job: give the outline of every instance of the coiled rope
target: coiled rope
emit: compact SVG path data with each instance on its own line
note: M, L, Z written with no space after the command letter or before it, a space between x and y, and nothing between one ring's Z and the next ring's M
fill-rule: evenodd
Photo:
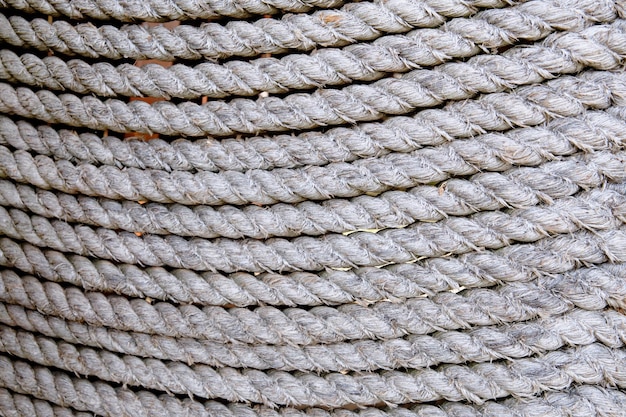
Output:
M27 417L205 416L210 417L623 417L626 399L626 0L398 0L378 1L308 0L183 0L129 2L116 0L0 0L0 415Z

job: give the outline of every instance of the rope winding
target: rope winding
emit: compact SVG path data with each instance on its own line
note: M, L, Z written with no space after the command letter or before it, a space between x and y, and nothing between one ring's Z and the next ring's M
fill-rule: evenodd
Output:
M145 0L0 0L0 414L15 417L574 417L622 417L626 406L626 6L625 0Z
M449 99L459 100L472 97L479 92L496 92L515 86L539 82L556 75L581 71L584 64L596 69L608 70L621 68L626 50L626 35L623 30L623 21L614 24L593 26L579 33L569 32L547 39L543 45L513 48L500 55L480 55L467 61L442 64L434 70L414 70L399 78L386 78L367 85L352 85L340 90L323 89L311 94L294 94L283 99L276 97L260 98L257 102L247 99L235 99L229 102L211 101L204 105L188 102L178 105L168 102L158 102L153 105L140 101L125 103L117 99L101 100L95 97L64 94L57 96L49 90L34 91L25 87L16 87L0 82L0 111L47 122L118 131L152 132L169 135L201 136L206 135L226 136L236 133L254 133L313 128L376 119L385 114L400 114L421 108L436 106Z
M282 59L262 58L252 62L232 61L224 65L203 63L193 68L180 64L166 69L156 63L140 68L130 64L122 64L116 67L106 63L89 64L80 60L65 61L53 56L41 59L32 54L19 55L9 50L0 50L0 79L56 90L72 91L82 94L93 93L102 96L136 96L196 98L202 96L221 98L231 95L255 95L262 92L285 93L292 89L301 90L331 85L343 85L356 80L370 81L381 78L388 72L404 72L417 67L437 65L452 59L469 57L488 49L493 49L511 44L515 40L538 40L555 31L577 31L598 21L608 22L616 18L615 3L607 1L590 0L585 5L578 0L569 4L556 4L552 0L544 2L535 1L512 8L485 11L468 18L454 19L446 23L444 29L416 30L407 35L383 36L371 44L358 44L342 49L320 49L311 55L288 55Z

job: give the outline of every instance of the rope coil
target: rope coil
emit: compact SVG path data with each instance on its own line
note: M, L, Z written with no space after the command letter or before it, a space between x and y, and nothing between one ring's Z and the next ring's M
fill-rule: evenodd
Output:
M626 404L626 8L625 0L219 0L0 0L0 414L15 417L589 417L622 417Z

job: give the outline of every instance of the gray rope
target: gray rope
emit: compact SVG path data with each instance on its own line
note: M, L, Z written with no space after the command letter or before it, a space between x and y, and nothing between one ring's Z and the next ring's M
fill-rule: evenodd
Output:
M220 236L232 238L281 236L318 235L329 232L342 233L348 231L404 227L416 221L438 221L449 215L462 216L485 210L494 210L493 201L487 198L480 205L470 204L453 191L446 194L452 198L443 198L440 187L423 186L400 192L387 192L376 197L360 196L351 200L333 199L323 203L307 202L296 205L277 204L269 207L247 206L240 208L233 206L220 207L150 204L141 204L129 201L119 202L45 191L24 185L17 185L10 181L0 180L0 205L26 210L45 217L133 232L212 238ZM427 160L434 163L433 169L440 172L451 172L442 161L469 164L476 170L501 170L516 165L535 165L581 150L588 152L617 149L626 141L626 123L603 112L588 112L584 120L570 118L558 119L541 128L529 128L512 131L505 134L487 134L464 141L455 141L437 148L429 148L416 151L410 156L416 160Z
M585 108L606 108L612 105L621 105L626 94L626 84L618 74L592 71L576 76L563 76L549 82L519 88L509 93L492 93L474 100L450 103L442 109L429 109L421 111L413 117L395 116L382 123L366 123L350 128L337 127L324 132L308 132L297 136L285 135L239 139L204 139L193 141L181 139L172 142L158 139L129 141L112 136L101 136L64 129L56 130L46 125L34 126L23 120L17 122L0 115L0 144L62 159L124 167L146 168L162 170L202 170L211 171L226 170L243 171L253 169L293 168L304 165L324 165L330 162L352 161L361 158L381 156L390 152L410 152L425 146L441 145L457 138L470 137L491 130L501 131L516 126L536 126L558 117L585 117ZM617 121L611 120L602 123L594 114L593 124L601 125L601 130L592 129L599 136L605 135ZM618 120L626 120L625 116L618 116Z
M428 7L436 1L410 0L392 0L394 1L349 3L340 9L317 11L311 14L287 14L278 19L260 19L254 22L234 20L225 24L205 23L200 26L181 25L171 30L159 26L149 27L133 24L124 25L120 28L110 25L95 26L87 23L73 24L59 19L52 23L40 18L29 20L19 16L0 14L0 40L10 45L22 48L33 48L44 51L97 58L122 59L155 59L170 61L181 58L190 60L227 58L233 56L253 56L264 53L283 53L296 50L309 51L320 46L335 47L378 38L386 33L403 33L419 27L435 27L441 25L448 17L439 13L450 13L454 18L459 14L453 9ZM471 15L475 10L470 3L460 15ZM511 2L503 0L495 3L502 5Z
M433 258L413 263L391 265L384 268L361 268L344 271L331 269L320 273L297 272L286 275L267 273L258 275L239 273L229 276L213 273L198 273L188 270L168 270L161 268L143 269L133 265L124 265L46 250L4 238L0 239L0 264L56 282L66 282L96 291L125 294L134 297L207 305L234 305L239 306L260 305L308 305L357 303L366 305L371 302L387 300L401 301L426 294L432 295L438 292L496 285L500 282L527 282L537 277L566 273L582 264L590 265L609 261L626 263L626 258L618 248L624 244L619 235L603 236L586 232L576 232L553 239L544 239L532 244L515 244L497 251L472 252L458 257ZM622 264L606 265L600 269L585 270L585 274L605 280L624 275Z
M611 315L615 322L599 314L585 312L576 318L557 319L560 326L567 328L558 333L549 324L545 330L541 325L522 325L510 328L511 333L504 333L484 328L483 333L441 333L438 338L424 337L407 340L401 339L394 343L358 342L354 344L309 346L305 349L286 347L277 353L273 347L238 345L211 347L207 356L213 355L213 351L221 350L222 356L245 357L244 363L251 362L254 368L292 368L291 364L285 366L285 362L298 363L297 367L322 367L322 372L335 372L325 364L331 363L341 371L348 370L358 362L357 370L374 366L379 367L379 362L391 364L389 369L402 366L413 368L428 367L439 363L436 358L441 358L449 364L463 363L468 356L472 362L487 362L506 358L510 360L528 357L535 353L544 354L554 347L588 345L596 341L593 324L600 325L595 333L613 342L612 348L622 347L626 332L616 334L614 326L625 328L624 317L618 313ZM102 380L186 394L204 396L201 390L215 391L205 387L205 365L147 359L77 346L0 325L0 350L15 357L48 367L53 367L80 375L94 376ZM430 363L430 365L399 365L407 360L392 361L400 353L426 357L410 362L417 363ZM537 340L524 340L529 334ZM173 346L179 344L177 340L168 341ZM468 352L481 349L486 353ZM492 342L483 343L492 336ZM501 354L514 351L514 355ZM346 358L356 354L356 359ZM495 353L489 344L496 347ZM387 354L385 348L394 353ZM577 316L574 311L570 316Z
M194 67L175 65L167 69L157 64L140 67L130 64L116 66L103 62L92 65L80 60L69 61L53 56L41 59L33 54L17 54L9 50L0 50L0 79L53 90L60 90L111 97L118 95L137 96L196 98L202 96L220 98L232 95L255 95L262 92L284 93L293 89L302 90L331 85L343 85L355 80L370 81L381 78L388 72L405 72L416 67L437 65L455 58L467 58L490 48L497 48L522 40L538 40L557 30L578 31L597 22L609 23L617 18L614 0L575 0L567 2L551 0L535 0L516 7L482 12L470 18L452 19L441 29L419 29L406 35L383 36L371 44L357 44L343 49L321 49L310 55L294 54L281 58L261 58L251 62L233 61L224 64L202 63Z
M238 308L179 306L161 302L152 305L149 301L83 291L79 288L40 281L34 277L26 275L20 276L9 270L0 270L0 300L5 303L0 315L0 321L5 324L46 333L37 327L52 328L54 333L72 333L72 329L61 319L121 330L173 337L187 337L219 342L235 342L255 344L296 345L322 344L362 339L393 339L409 334L414 335L427 334L432 332L529 320L538 316L558 315L577 307L589 310L601 310L608 305L624 309L626 294L626 281L623 276L607 280L605 275L600 275L600 280L589 281L586 277L574 274L556 282L549 279L540 279L536 282L512 283L493 289L470 289L457 294L449 292L439 293L429 298L412 298L401 304L383 301L366 307L355 304L347 304L335 308L323 306L308 309L292 308L281 310L271 307L259 307L253 310ZM33 326L32 321L44 323Z
M210 240L197 238L185 240L175 236L138 235L106 229L69 224L65 221L51 220L16 209L0 208L0 232L5 236L56 250L132 264L231 272L242 271L259 272L265 270L321 270L327 268L342 268L354 266L374 266L392 263L409 262L420 257L435 257L450 254L461 254L486 248L495 249L517 242L533 242L550 235L573 232L580 229L595 230L615 230L626 220L626 197L612 192L597 193L557 202L551 207L535 207L508 214L500 211L476 213L470 217L451 217L437 223L417 223L402 229L384 230L378 233L362 232L345 236L341 234L325 234L322 238L299 237L292 240L274 239L265 241L220 239ZM226 261L219 261L223 254L239 254ZM268 260L268 254L272 254L274 259Z
M277 14L281 11L293 13L303 13L315 8L327 8L340 7L346 2L342 0L231 0L227 1L205 0L187 1L175 0L167 2L152 0L131 4L117 0L90 0L79 3L70 1L57 1L49 2L45 0L2 0L0 7L32 13L36 12L55 17L65 16L74 19L84 19L88 17L101 20L113 19L132 22L136 20L149 21L162 21L196 19L213 19L221 17L245 18L257 15ZM480 8L490 8L501 7L515 3L511 0L446 0L422 0L411 2L411 8L420 8L433 15L440 15L442 20L446 17L466 16L474 14ZM359 7L350 4L347 9Z
M138 398L145 398L146 408L152 410L160 399L170 413L181 412L193 412L195 416L204 417L373 417L457 417L461 416L474 417L587 417L591 416L608 417L620 417L626 403L626 395L619 390L589 385L576 385L562 391L554 392L544 392L539 396L528 398L510 398L500 402L488 401L481 405L475 405L450 402L442 402L439 406L427 405L415 405L409 408L366 408L354 410L341 409L332 411L316 408L303 409L287 408L275 409L259 406L252 407L244 404L232 404L226 405L212 401L205 402L201 407L189 400L179 400L163 396L158 398L147 392L142 392ZM68 408L61 409L50 403L0 388L0 410L20 411L19 417L86 417L84 413ZM51 414L46 411L51 408L59 414ZM87 415L93 417L93 412Z
M42 365L66 370L81 375L95 376L103 380L148 387L154 387L169 380L171 385L156 388L175 391L178 387L203 384L194 377L190 384L175 375L195 373L195 364L204 364L219 368L226 367L267 370L328 372L371 371L380 369L423 368L443 364L460 364L474 362L487 362L503 359L517 359L545 353L564 347L583 346L598 342L612 348L622 348L626 339L626 317L614 311L594 312L582 310L573 310L561 316L544 318L536 321L493 327L482 327L466 332L451 331L435 333L431 336L413 336L385 341L368 340L311 346L229 344L186 338L176 338L120 331L77 323L68 323L69 327L80 337L80 346L0 325L0 351ZM189 365L173 364L184 371L166 370L172 363L163 361L177 361ZM164 382L161 370L168 374Z
M568 32L547 38L543 46L514 47L501 55L480 55L467 61L443 64L435 70L415 70L398 79L386 78L367 85L352 85L340 90L321 89L311 94L293 94L284 99L273 97L261 98L257 102L247 99L236 99L229 102L211 101L203 105L188 102L178 105L168 102L159 102L151 105L142 101L127 103L112 99L105 101L89 96L81 98L71 94L56 95L46 89L36 92L24 87L16 88L0 82L0 111L47 122L118 131L153 132L170 135L202 136L207 135L230 135L236 132L253 133L291 129L302 129L360 121L376 120L386 114L402 114L419 108L435 106L449 99L459 100L475 96L477 92L495 92L521 85L539 82L555 75L581 71L584 66L605 70L620 68L626 49L626 35L622 29L624 21L619 20L615 24L593 26L579 33Z
M205 0L186 1L176 0L165 2L153 0L131 3L115 0L93 0L77 2L73 1L19 0L4 0L0 2L0 7L4 9L20 10L26 13L39 13L56 17L64 16L73 19L84 20L88 18L103 20L117 20L127 22L133 22L137 20L155 22L177 20L202 19L214 19L223 17L246 18L257 15L270 15L277 14L283 11L294 13L303 13L308 12L315 8L331 8L340 7L347 2L343 0L234 0L227 1ZM470 7L492 7L502 6L501 2L496 0L491 2L487 0L473 1L466 6L463 2L453 0L439 7L445 12L445 7L463 10L464 6L468 9L468 13L474 9ZM431 8L436 7L436 2L432 5L427 2L423 7Z
M97 417L92 413L80 412L70 408L62 407L52 403L42 400L16 393L0 387L0 413L6 416L15 417Z
M8 148L0 145L0 177L36 186L43 189L55 189L63 192L134 201L149 201L167 203L218 205L227 204L246 204L267 205L279 202L296 203L306 200L325 200L357 196L367 193L374 195L393 189L402 189L449 180L451 176L476 174L462 183L484 189L478 193L481 198L501 198L514 206L528 206L529 202L574 194L580 186L584 188L598 186L609 179L615 182L624 181L624 171L620 169L623 152L598 152L586 155L577 154L536 167L518 167L502 173L490 172L475 174L479 169L471 164L482 159L478 154L466 162L459 154L440 152L430 147L410 154L390 154L380 158L364 159L351 163L333 163L321 168L315 166L295 169L251 170L244 173L230 171L215 173L205 171L194 173L180 171L168 172L108 166L97 167L89 164L75 165L68 161L55 161L51 158L22 151L11 152ZM508 164L487 154L484 169L506 169ZM530 164L541 162L540 158L525 161Z
M514 360L507 364L497 362L476 364L471 366L449 365L435 370L431 369L413 370L406 373L391 371L384 373L352 374L331 373L322 377L314 374L290 374L279 371L270 374L249 370L239 372L229 368L217 370L202 366L195 366L200 385L184 387L200 398L222 398L232 401L249 401L262 404L308 406L325 405L339 407L353 404L372 405L383 402L391 405L418 401L423 402L445 399L454 401L465 400L479 404L487 400L515 394L520 397L530 397L544 390L563 389L575 383L612 384L623 389L626 383L622 370L626 363L626 352L593 344L581 348L551 352L542 357ZM46 399L56 398L78 409L85 408L83 398L89 398L94 413L109 414L101 403L125 407L136 405L136 400L125 405L116 396L118 390L109 391L105 398L98 388L99 383L79 382L65 374L52 372L48 369L17 360L13 361L4 355L0 359L0 384L9 389L28 394L35 392ZM169 375L167 369L160 369L159 381L164 384ZM170 368L179 373L181 364L171 364ZM66 390L60 388L67 384L73 388ZM47 386L41 387L44 380Z

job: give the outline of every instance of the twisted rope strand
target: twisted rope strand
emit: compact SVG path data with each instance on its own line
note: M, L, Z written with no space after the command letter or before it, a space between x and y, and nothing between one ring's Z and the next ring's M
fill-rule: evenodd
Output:
M147 399L153 399L152 404L145 407L152 411L160 399L170 413L194 410L194 416L203 417L363 417L422 417L426 416L439 417L490 417L494 416L503 417L586 417L590 416L609 417L619 417L626 404L626 395L617 389L608 389L591 385L576 385L562 391L554 392L545 392L531 398L510 398L501 402L487 401L481 405L465 404L453 402L442 402L439 406L425 405L415 405L410 408L366 408L354 410L340 409L332 411L316 408L301 409L289 408L281 408L277 409L259 406L252 407L245 404L232 404L226 405L213 401L207 401L200 407L188 400L180 400L164 396L157 398L152 394L143 392L138 396L145 398L146 404L150 404ZM19 412L23 409L27 410L17 417L86 417L84 413L68 408L59 408L54 404L0 388L0 407L8 407L12 412L16 408ZM46 413L51 406L55 412L60 409L59 414ZM38 408L33 413L33 403L44 409ZM88 417L93 417L94 413L89 413ZM15 408L10 407L15 403Z
M44 0L2 0L0 4L2 8L22 11L28 13L36 12L55 17L65 16L72 19L84 20L88 17L93 19L104 20L114 19L126 22L133 22L137 20L155 22L176 20L213 19L222 17L245 18L255 16L276 14L282 11L293 13L305 13L314 8L331 8L340 7L347 2L340 0L232 0L227 1L205 0L186 1L176 0L165 2L153 0L130 4L122 1L93 0L78 2L56 0L52 2ZM515 0L422 0L409 2L412 8L420 7L434 16L439 15L442 22L446 17L467 16L476 13L479 8L495 8L514 4ZM359 8L354 3L343 9Z
M588 71L575 77L563 76L545 83L521 87L508 93L491 93L474 100L450 103L442 109L429 109L421 111L413 117L395 116L382 123L364 123L352 128L336 127L325 132L309 132L295 136L285 135L239 139L203 139L194 141L179 139L171 142L159 139L126 141L113 136L102 137L89 133L79 133L65 129L56 130L46 125L35 126L24 120L16 122L0 115L0 144L57 158L98 164L162 170L244 171L254 169L294 168L305 165L319 165L385 155L390 152L410 152L425 146L440 145L460 137L471 137L492 130L503 131L515 126L535 126L559 117L585 117L585 108L603 109L621 103L626 93L626 84L616 73ZM593 124L601 124L600 137L617 121L601 122L595 118ZM617 116L617 120L626 120L626 116Z
M219 239L211 241L199 238L185 240L175 236L142 235L80 225L70 225L66 221L52 220L16 209L7 210L0 206L0 232L5 236L56 250L132 264L230 272L293 269L310 271L355 266L373 266L391 263L407 262L420 257L435 257L450 254L461 254L486 248L497 249L515 242L532 242L553 234L569 233L582 229L599 231L617 229L626 218L626 197L609 191L593 193L573 199L557 200L552 207L535 207L511 213L499 212L481 212L469 217L451 217L437 223L417 223L402 229L388 229L378 233L360 232L346 236L339 234L327 234L319 238L299 237L292 240L272 239L266 241ZM224 262L218 260L223 253L239 254L239 259L234 258ZM274 260L267 262L267 253L274 254Z
M623 30L624 21L619 20L615 24L593 26L579 33L568 32L551 36L541 45L513 48L500 55L481 55L464 62L454 62L441 65L435 70L415 70L398 79L389 77L367 85L352 85L340 90L321 89L311 94L292 94L286 98L268 97L253 101L249 99L235 99L229 102L211 101L203 105L186 102L179 105L161 101L152 105L142 101L127 103L112 99L106 101L88 96L82 98L71 94L56 95L48 90L34 91L25 87L16 88L0 82L0 111L47 122L118 131L151 132L170 135L202 136L207 135L231 135L236 132L253 133L301 129L379 119L386 114L403 114L419 108L435 106L449 99L459 100L475 96L479 92L495 92L521 85L539 82L555 75L581 71L585 66L606 70L620 68L626 51L626 34Z
M48 367L53 367L79 375L92 376L107 381L186 394L200 395L204 388L205 365L187 365L183 363L141 358L77 346L0 325L0 351ZM578 320L592 319L584 324L574 318L558 319L561 326L569 329L558 334L552 329L530 328L526 325L518 326L511 334L493 333L494 340L490 343L500 351L508 352L515 351L517 359L548 351L553 347L585 345L593 344L597 339L591 326L596 323L602 326L595 332L612 340L615 348L621 347L626 333L616 334L613 326L625 327L625 317L615 312L610 319L600 314L584 313ZM223 356L242 356L252 359L245 362L255 362L254 368L268 368L270 363L278 363L277 370L285 367L285 362L305 362L314 367L333 362L343 370L352 369L344 361L344 356L357 355L357 360L347 359L353 363L361 363L357 370L372 366L382 357L385 364L392 364L388 360L397 353L387 354L377 342L363 342L354 344L311 346L304 351L294 347L281 347L284 352L263 351L262 346L219 346ZM430 365L408 366L414 368L428 367L437 363L433 356L439 358L451 358L451 363L463 363L463 353L454 352L467 343L475 350L482 349L486 352L476 355L480 360L469 360L476 362L484 362L502 359L502 353L496 353L474 332L470 335L458 333L440 333L441 340L429 337L407 341L402 339L395 344L387 343L390 352L396 349L412 356L422 356L426 358L412 362L424 363L433 358ZM539 335L545 335L543 340L515 340L522 334L540 339ZM486 327L483 332L488 339L491 335ZM323 367L322 372L333 372L336 370ZM323 350L328 351L330 358L323 358ZM173 346L179 344L177 340L168 341ZM438 350L447 353L433 355ZM579 340L566 341L568 337ZM401 359L398 363L408 363Z
M59 406L53 403L13 392L0 387L0 413L8 417L98 417L93 414L74 410L74 409Z
M544 200L573 194L580 187L587 188L596 187L607 181L622 182L625 174L621 164L624 158L624 151L611 153L606 151L572 156L542 164L538 167L519 167L502 173L490 172L474 174L480 170L473 163L483 164L480 169L506 169L508 164L493 155L484 154L484 148L479 147L479 154L465 160L457 153L428 148L405 154L394 153L378 158L365 159L349 163L335 163L322 167L313 166L295 169L251 170L244 173L231 171L215 173L204 171L196 173L181 171L168 172L86 164L75 165L66 160L56 161L49 157L41 155L33 157L30 153L18 150L13 153L7 148L0 145L0 177L36 186L42 189L53 189L72 194L77 193L114 199L195 205L251 204L268 205L280 202L297 203L306 200L326 200L358 196L364 194L377 195L393 189L403 189L450 180L450 176L476 174L463 183L486 188L478 195L500 198L514 206L528 206L528 201ZM527 164L542 162L538 159Z
M153 0L131 3L115 0L91 0L78 2L66 1L26 0L2 0L0 4L0 8L10 10L17 10L27 13L39 13L50 16L57 17L64 16L71 19L84 20L88 18L102 20L116 20L126 22L144 21L153 22L165 22L175 20L192 20L199 19L206 20L227 17L242 19L260 15L273 15L281 12L300 13L310 12L313 8L334 8L343 6L347 1L341 0L234 0L227 1L205 0L184 1L174 0L165 2ZM439 7L445 10L445 6L458 8L464 11L463 2L452 1L451 3ZM481 1L471 1L472 5L466 5L467 10L475 3L484 3L487 7L491 6L487 0ZM496 0L494 6L501 3Z
M443 198L440 187L423 186L400 192L386 192L376 197L364 195L351 200L333 199L319 204L308 202L292 205L277 204L269 207L247 206L240 208L233 206L220 207L150 204L143 204L127 201L121 202L50 192L0 179L0 205L26 210L44 217L133 232L212 238L221 236L230 238L283 236L318 235L330 232L341 233L348 231L404 227L417 221L438 221L450 215L462 216L485 210L493 210L493 200L486 198L481 205L471 204L450 192L446 194L453 198ZM424 158L433 162L433 169L439 172L451 172L447 165L451 162L461 165L450 156L460 157L463 164L469 164L476 170L501 170L516 165L539 165L543 162L582 150L586 152L619 149L626 140L626 123L603 112L589 112L583 120L570 118L558 119L541 128L525 128L502 134L487 134L471 139L416 151L410 156L418 161Z
M229 276L213 273L198 273L188 270L168 270L161 268L140 268L133 265L113 263L48 250L44 251L34 246L0 238L0 264L56 282L67 282L89 290L123 294L135 297L205 305L234 305L242 307L253 305L309 305L358 303L364 305L375 301L393 300L398 302L423 295L465 288L487 287L503 282L527 282L537 277L567 273L582 264L589 265L610 261L625 262L626 257L620 249L624 243L620 235L601 235L585 232L576 232L551 239L544 239L532 244L515 244L497 251L473 252L457 257L434 258L412 263L391 265L384 268L369 267L347 270L326 270L319 275L307 272L297 272L286 275L267 273L258 275L239 273ZM607 264L598 269L583 270L588 277L598 275L597 280L610 280L625 274L622 263L614 266Z
M443 292L428 298L412 298L401 304L383 301L367 307L354 304L347 304L334 308L322 306L306 310L298 308L279 310L273 307L261 307L251 310L245 308L197 307L191 305L175 306L161 301L154 304L142 299L134 299L83 291L79 288L41 281L29 275L20 276L10 270L0 270L0 301L22 308L3 307L0 317L2 323L32 331L32 320L43 322L43 327L62 326L56 332L65 333L72 332L66 323L51 323L51 317L98 326L104 326L119 330L173 337L187 337L219 342L236 342L253 344L298 345L322 344L362 339L394 339L408 334L417 335L439 331L529 320L537 317L563 314L575 306L586 310L601 310L608 305L624 308L626 296L626 280L621 276L593 275L594 280L575 274L564 277L560 280L540 279L536 282L512 283L493 289L470 289L459 293ZM46 316L30 317L23 309L37 310Z
M134 24L125 25L120 28L110 25L95 26L88 23L75 24L60 20L51 23L38 17L31 20L18 16L7 16L0 12L0 40L10 45L22 48L31 48L69 55L80 55L92 58L127 59L156 59L164 61L179 59L195 60L227 58L233 56L253 56L265 53L277 54L295 50L308 51L318 47L338 47L362 41L373 40L387 33L405 33L415 28L440 26L449 17L437 12L448 13L450 9L430 7L436 1L408 0L394 0L382 2L360 2L347 4L340 9L317 11L311 14L286 14L279 19L265 18L254 22L230 21L224 25L216 23L204 23L200 26L180 25L171 30L161 26L150 27ZM462 15L469 15L473 9L470 5ZM507 0L496 2L504 4ZM452 10L452 16L458 15Z
M92 349L0 325L0 351L45 366L58 368L82 375L95 376L103 380L155 388L161 380L162 370L166 368L173 385L158 388L172 391L187 384L176 375L196 372L194 364L204 364L212 366L266 370L329 372L372 371L380 369L423 368L443 364L459 364L473 362L488 362L501 359L517 359L556 350L565 346L582 346L598 342L612 348L622 348L626 339L626 317L614 311L593 312L576 309L562 316L545 318L535 321L495 327L481 327L468 332L439 332L431 336L413 336L381 342L369 340L321 345L302 346L286 345L282 346L230 344L185 338L176 338L121 331L69 322L68 327L81 337L80 344L98 348ZM183 368L182 362L188 364L185 372L177 372L172 368ZM200 381L193 381L192 385L201 385ZM178 361L173 364L164 361ZM141 358L158 358L153 360Z
M358 44L342 49L321 49L310 55L288 55L284 58L261 58L251 62L233 61L224 64L202 63L194 67L179 64L166 68L155 63L140 67L130 64L113 65L103 62L92 65L80 60L69 61L53 56L41 59L33 54L19 55L9 50L0 50L0 79L53 90L60 90L111 97L118 95L128 96L179 97L191 99L203 96L222 98L231 95L255 95L262 92L283 93L332 85L344 85L356 80L370 81L381 78L388 72L405 72L417 67L438 65L454 58L466 58L480 53L488 48L498 48L522 40L539 40L558 30L578 31L597 22L607 23L616 20L616 5L613 0L577 0L566 2L551 0L535 0L516 7L482 12L471 18L452 19L441 29L420 29L405 35L383 36L371 44Z
M407 402L424 402L445 399L454 401L465 400L479 404L489 399L500 398L515 394L520 397L532 396L545 390L566 388L575 383L591 383L613 385L621 388L626 386L626 379L621 371L626 364L626 352L594 344L577 349L551 352L541 357L515 360L507 364L497 362L476 364L471 366L449 365L435 370L429 369L415 370L405 373L390 371L383 373L352 374L331 373L322 377L314 374L290 374L279 371L268 374L259 371L247 370L241 372L228 368L217 370L199 365L195 367L199 378L197 385L188 384L178 392L192 393L201 398L222 398L232 401L248 401L256 403L279 405L340 407L353 404L372 405L382 402L389 404L399 404ZM114 398L102 398L95 386L83 379L81 388L76 380L63 373L54 373L46 368L11 359L3 355L0 358L0 384L9 389L28 394L36 393L45 399L58 398L76 408L83 408L79 397L97 396L89 401L95 404L114 401ZM68 383L74 396L70 397L58 387ZM165 381L169 376L165 369L161 369L161 381ZM97 407L91 411L108 415L105 409ZM41 388L41 381L45 381L50 385Z

